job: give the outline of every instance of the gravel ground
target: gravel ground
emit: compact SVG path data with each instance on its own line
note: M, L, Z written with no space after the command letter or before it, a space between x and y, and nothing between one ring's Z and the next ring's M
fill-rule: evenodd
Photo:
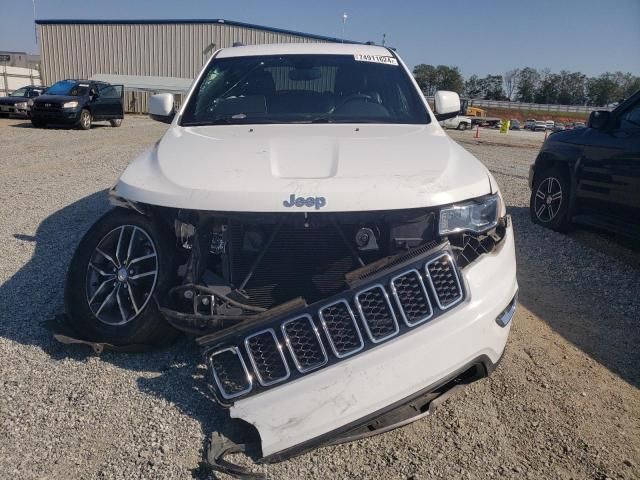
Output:
M477 141L473 132L450 132L453 137L490 167L501 186L516 228L519 269L520 301L504 361L492 377L478 382L450 399L434 416L384 435L342 446L320 449L282 464L256 468L275 478L294 479L304 478L473 479L498 478L625 479L640 478L640 360L639 351L640 273L637 246L611 236L584 230L564 236L532 225L528 218L527 170L543 139L536 135L505 135L482 129ZM83 232L108 208L105 192L136 153L160 138L166 127L143 118L128 117L121 128L97 127L90 131L36 130L19 120L0 120L0 241L0 473L2 479L105 478L213 478L200 463L207 436L225 417L208 396L197 349L187 339L164 351L141 354L105 354L98 358L79 347L59 346L41 324L61 311L63 282L68 261ZM233 460L249 465L243 455Z

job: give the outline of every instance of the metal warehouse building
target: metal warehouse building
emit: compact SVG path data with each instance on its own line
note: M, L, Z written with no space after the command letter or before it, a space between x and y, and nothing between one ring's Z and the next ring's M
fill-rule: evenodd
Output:
M339 39L219 19L211 20L129 20L125 21L93 20L37 20L41 42L41 74L43 83L48 85L65 78L89 78L97 74L194 78L206 60L218 49L232 46L236 41L245 44L343 42ZM139 92L127 92L125 110L140 112L146 111L148 94Z

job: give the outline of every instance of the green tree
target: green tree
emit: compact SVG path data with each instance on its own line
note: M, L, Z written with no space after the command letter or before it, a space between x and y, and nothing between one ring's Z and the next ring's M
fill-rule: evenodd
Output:
M597 106L605 106L616 101L620 100L619 95L619 86L616 82L616 76L610 72L606 72L597 77L590 78L587 82L587 94L590 104Z
M482 87L481 80L478 76L474 74L469 77L465 82L464 87L464 93L467 97L472 98L480 98L484 96L484 93Z
M436 69L433 65L423 64L417 64L413 70L413 74L419 86L425 95L429 96L434 94L436 90Z
M484 98L488 100L503 100L506 98L504 93L503 86L503 79L502 75L487 75L482 81L484 93Z
M559 75L560 79L559 82L558 95L557 100L559 104L570 105L584 105L586 100L586 86L587 76L580 72L569 72L565 70L562 70Z
M464 89L464 80L462 74L457 66L452 66L438 65L436 68L437 90L447 90L462 93Z
M551 73L549 69L544 69L540 75L540 80L534 96L534 102L542 104L554 104L558 103L559 90L560 86L560 75Z
M533 102L534 98L540 79L540 74L536 69L529 67L524 67L518 74L517 79L518 85L517 89L516 100L522 102Z
M419 64L414 67L413 74L418 84L425 95L430 96L434 94L437 90L449 90L461 93L464 88L464 80L458 67L441 65L436 66L425 64Z

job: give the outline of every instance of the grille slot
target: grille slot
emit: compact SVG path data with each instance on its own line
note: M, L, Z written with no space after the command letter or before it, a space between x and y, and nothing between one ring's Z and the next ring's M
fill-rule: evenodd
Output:
M320 336L311 318L308 314L300 317L285 321L282 325L282 331L288 348L299 372L304 373L320 367L327 363L328 359L325 349L321 341Z
M261 385L268 386L285 380L289 377L290 372L280 345L273 329L269 328L246 337L245 342L245 347L248 353L257 378Z
M229 399L237 397L249 392L252 388L252 380L245 363L237 347L230 347L216 352L209 357L209 364L217 386L224 398Z
M449 308L461 301L463 297L462 289L453 260L449 254L444 254L426 263L426 270L427 277L432 288L435 293L436 300L439 307L444 310Z
M342 300L324 307L319 310L319 315L324 330L326 334L333 352L339 358L343 358L353 354L363 349L364 345L363 339L350 306L346 301Z
M378 343L395 335L399 332L399 328L396 317L388 296L382 285L377 284L356 294L355 299L356 306L360 315L366 330L372 342Z
M413 269L396 276L391 281L391 289L405 323L410 327L421 323L431 318L433 314L433 310L421 275L417 270Z

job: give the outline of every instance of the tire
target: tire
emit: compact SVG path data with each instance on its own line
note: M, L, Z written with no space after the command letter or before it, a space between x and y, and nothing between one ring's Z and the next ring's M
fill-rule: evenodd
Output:
M65 309L71 325L84 339L108 343L120 346L138 344L154 346L166 345L176 338L178 332L165 321L158 309L154 296L163 297L173 285L176 270L172 246L172 233L153 219L131 210L115 208L104 215L90 228L81 241L72 259L67 275L64 295Z
M556 166L544 170L536 174L530 198L530 215L533 222L550 229L563 233L569 231L571 227L569 206L570 198L570 183L568 175L564 170Z
M91 128L92 121L91 114L88 109L83 109L80 114L80 117L78 123L78 127L83 130L90 130Z
M109 121L111 126L112 127L116 128L121 126L123 120L121 119L113 119Z
M33 127L38 128L46 128L47 124L44 121L32 118L31 117L31 122Z
M467 123L462 122L458 125L457 129L460 130L465 131L468 127Z

